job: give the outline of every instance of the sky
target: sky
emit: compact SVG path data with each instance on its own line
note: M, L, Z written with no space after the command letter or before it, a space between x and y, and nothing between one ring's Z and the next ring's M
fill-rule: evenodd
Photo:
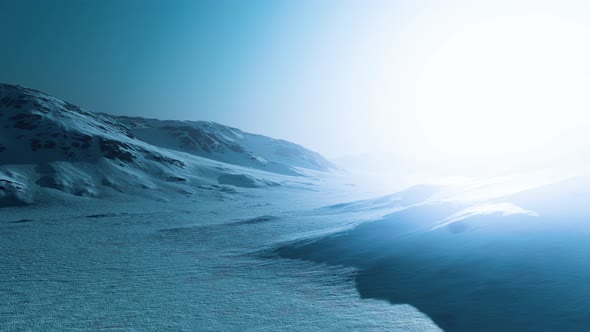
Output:
M3 37L0 59L0 81L38 89L93 111L165 119L214 121L249 131L296 142L337 160L355 159L374 160L371 156L380 155L379 163L467 171L475 169L525 169L529 167L577 167L588 161L584 153L589 131L590 51L587 40L590 33L590 3L583 1L496 1L295 0L202 0L0 0L0 26Z

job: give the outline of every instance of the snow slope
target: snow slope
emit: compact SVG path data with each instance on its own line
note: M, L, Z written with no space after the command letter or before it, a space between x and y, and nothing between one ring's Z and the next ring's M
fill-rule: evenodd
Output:
M262 187L295 180L284 176L299 176L305 171L328 172L335 167L320 155L295 144L248 133L218 124L205 122L164 121L122 117L90 112L35 90L18 86L0 84L0 195L0 207L5 206L28 204L57 191L82 197L95 197L112 193L125 193L137 195L152 196L154 191L189 193L199 190L232 190L225 187Z
M238 129L229 127L212 122L194 121L165 121L149 119L122 117L118 117L117 121L126 125L131 133L140 139L153 145L184 152L232 164L256 168L281 174L298 175L296 168L301 168L319 171L330 171L337 167L317 153L290 142L244 132Z
M589 209L590 177L579 177L527 190L487 196L491 188L472 184L462 189L421 185L387 196L367 199L362 188L346 179L336 188L328 188L333 165L315 153L291 143L250 134L214 123L173 121L120 117L86 111L35 90L0 84L0 252L0 299L0 330L245 330L268 331L284 330L503 331L587 331L590 325ZM324 174L320 179L305 174Z
M384 299L393 304L410 304L427 315L440 327L447 331L585 331L590 328L590 287L587 281L590 277L590 271L587 258L590 253L590 213L587 208L590 195L590 176L572 179L481 202L470 202L447 199L443 196L422 195L402 205L397 197L408 196L403 193L376 199L337 205L331 208L343 210L337 217L342 218L356 211L381 210L385 215L327 233L317 234L289 241L277 247L274 253L281 257L355 268L358 272L354 282L361 298Z

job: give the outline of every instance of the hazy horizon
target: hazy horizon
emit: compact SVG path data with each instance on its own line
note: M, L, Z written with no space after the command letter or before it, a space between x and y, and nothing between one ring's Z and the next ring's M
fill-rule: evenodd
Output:
M273 331L521 332L590 331L590 181L588 143L590 136L590 1L567 0L0 0L0 27L3 34L0 75L0 253L0 331Z
M167 119L214 121L255 133L293 141L335 159L366 155L391 155L387 162L410 167L452 169L468 172L537 168L572 169L589 160L582 153L590 118L584 115L590 104L585 92L590 86L590 67L585 60L590 54L583 38L590 32L590 7L582 1L451 1L444 5L431 1L370 1L371 6L359 1L85 1L63 0L50 2L4 1L0 3L3 31L9 31L5 44L10 51L2 55L0 81L38 89L96 112Z

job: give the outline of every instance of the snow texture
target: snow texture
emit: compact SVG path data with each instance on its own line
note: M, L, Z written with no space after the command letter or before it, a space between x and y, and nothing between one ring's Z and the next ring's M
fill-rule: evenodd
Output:
M514 193L470 201L461 199L461 189L423 184L377 198L336 171L336 167L318 154L292 143L252 134L211 122L165 121L92 113L32 89L0 84L0 308L0 331L106 330L115 331L348 331L590 331L590 240L589 209L590 177L584 176ZM486 189L469 187L462 191L470 196Z
M319 154L292 143L243 132L237 129L210 122L172 121L122 117L99 113L93 113L35 90L18 86L0 84L0 203L0 207L35 203L43 192L56 191L83 197L101 197L115 192L154 197L154 191L162 193L183 191L188 193L204 189L233 190L224 186L248 188L280 185L279 182L297 181L291 177L303 176L310 172L330 172L336 168Z

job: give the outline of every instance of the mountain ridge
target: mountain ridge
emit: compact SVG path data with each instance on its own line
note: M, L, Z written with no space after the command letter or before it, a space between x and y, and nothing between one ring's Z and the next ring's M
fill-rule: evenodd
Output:
M226 186L252 188L273 185L283 181L276 176L305 176L310 172L332 172L336 167L319 154L293 143L247 132L212 122L146 119L90 112L75 105L30 88L0 83L0 206L26 204L33 202L39 188L47 188L79 196L101 196L106 186L119 192L134 192L138 189L152 189L172 186L174 191L191 192L197 188L222 189Z

